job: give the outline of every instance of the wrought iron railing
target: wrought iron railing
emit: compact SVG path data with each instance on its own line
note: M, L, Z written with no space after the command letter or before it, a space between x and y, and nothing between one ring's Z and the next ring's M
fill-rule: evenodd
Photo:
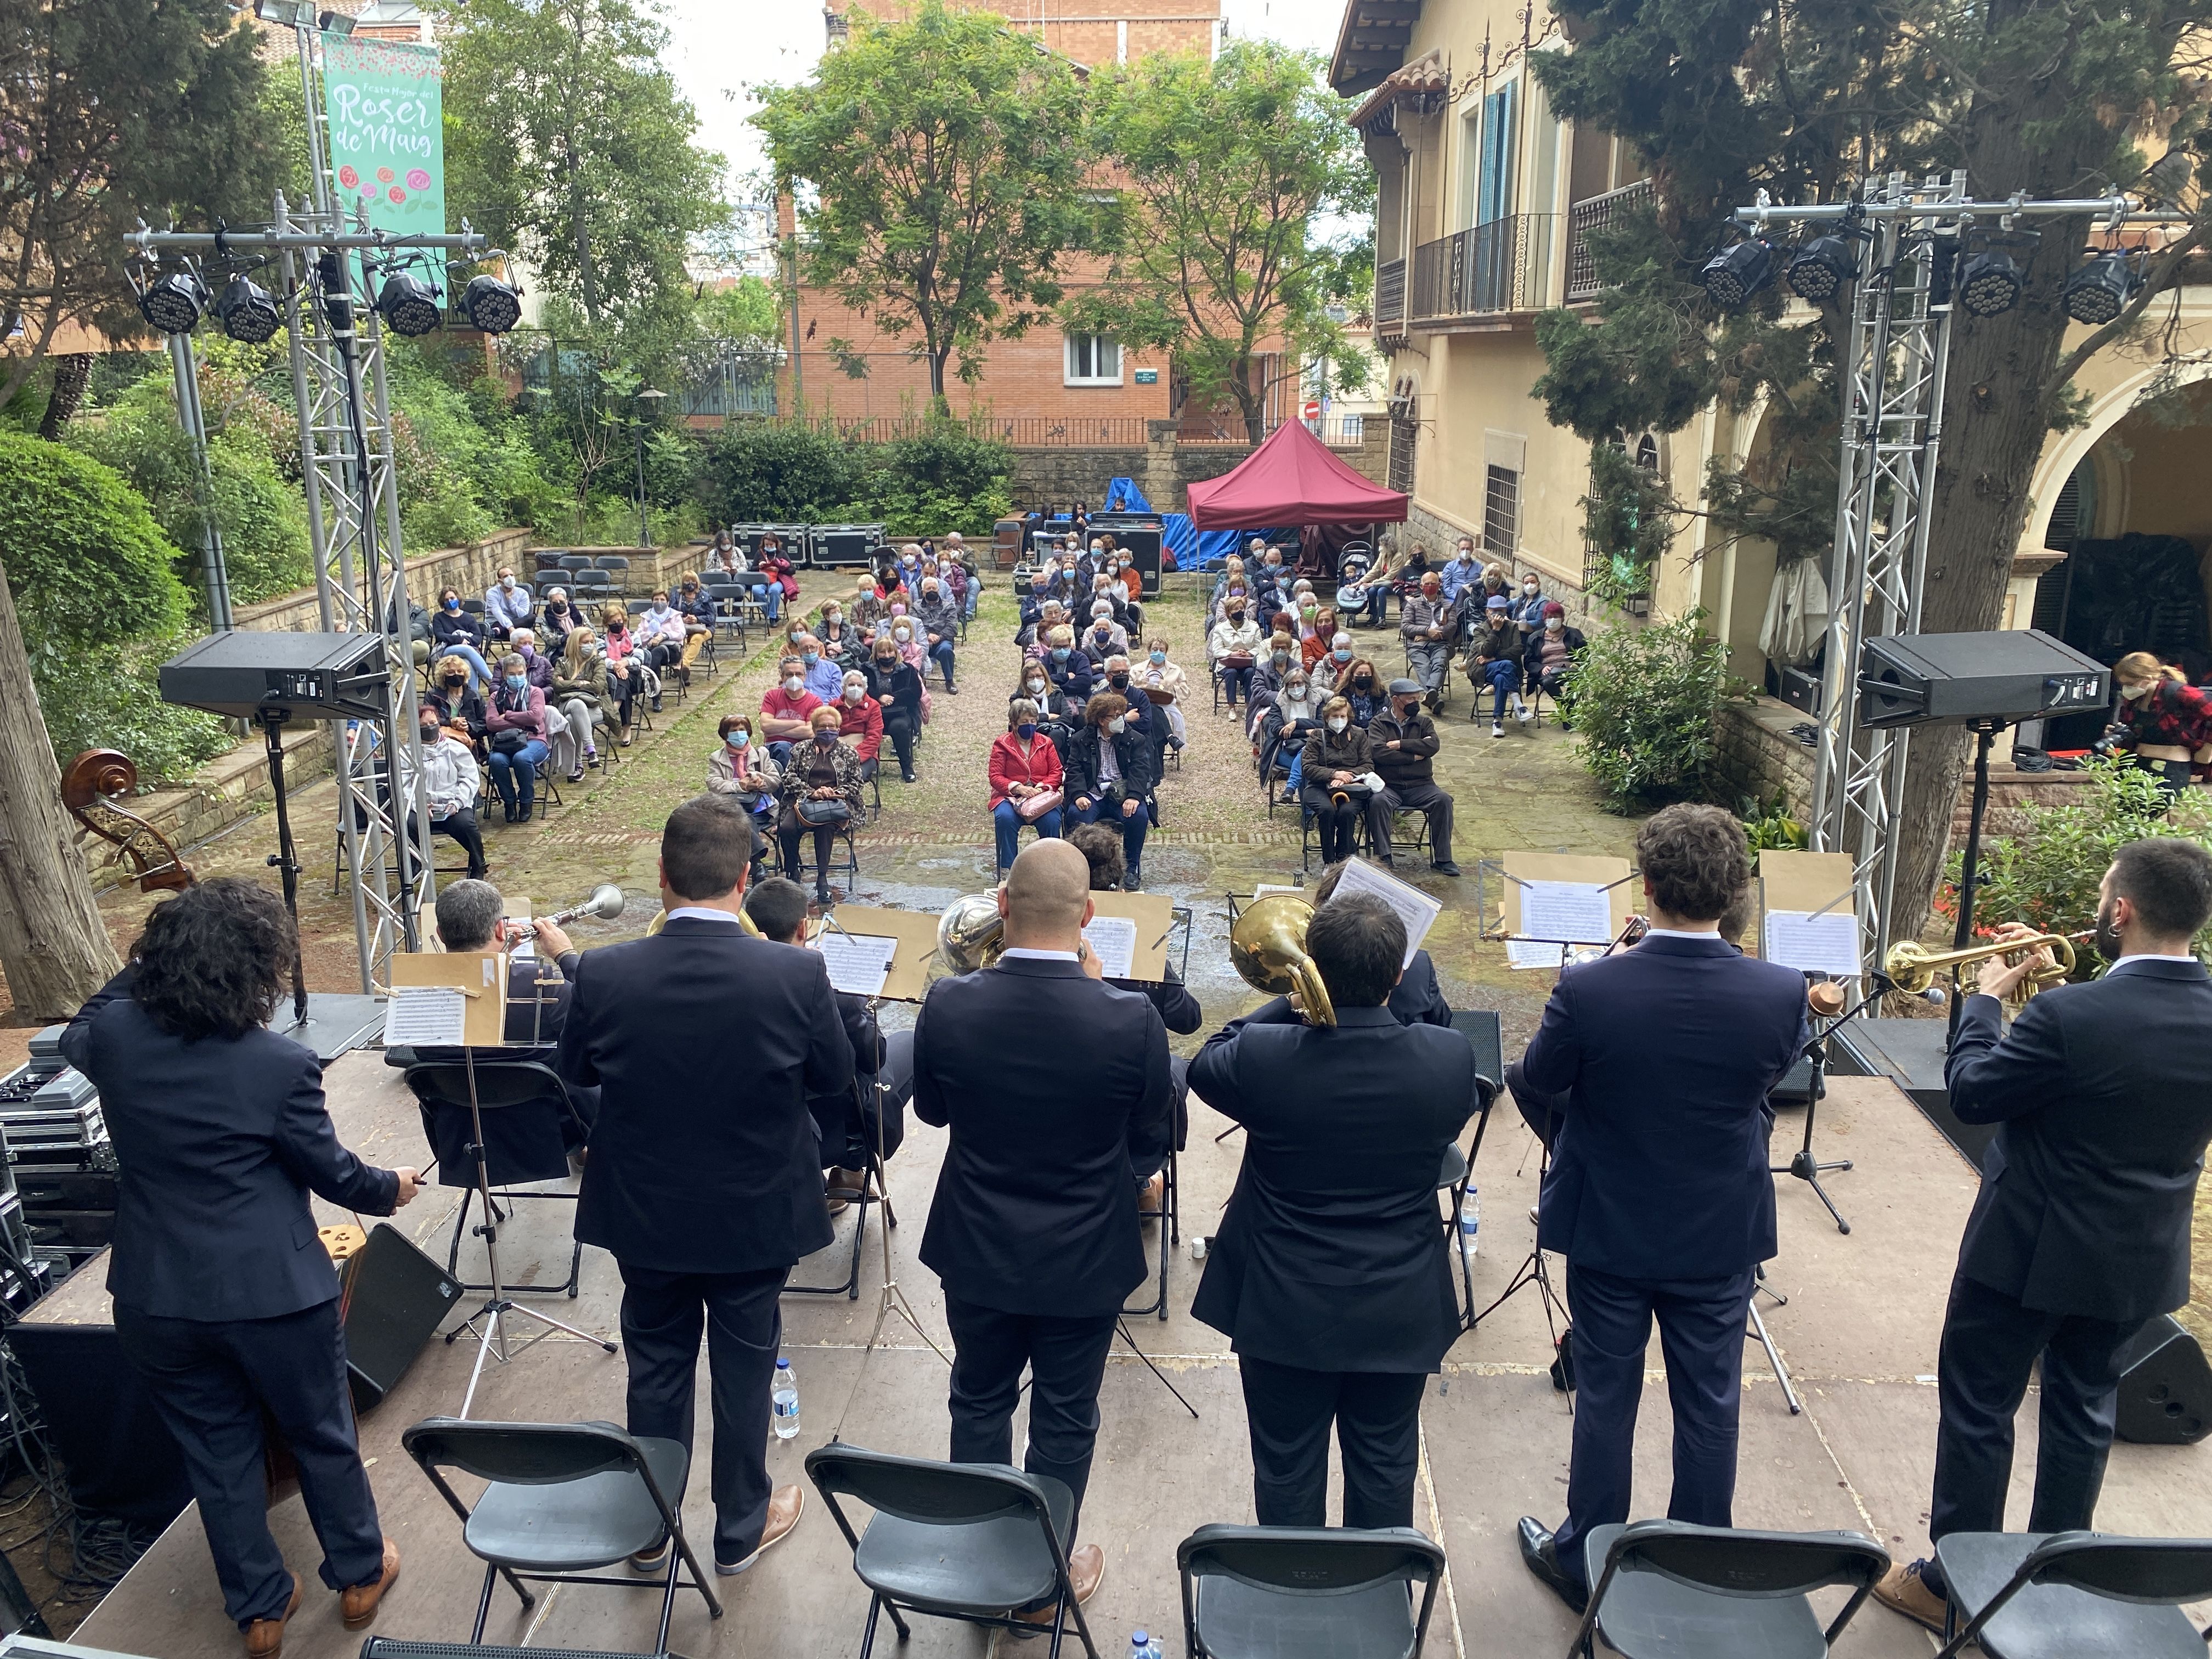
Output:
M1407 312L1413 324L1540 308L1546 303L1557 215L1508 216L1417 247L1413 259Z
M1648 204L1653 198L1653 182L1647 179L1574 204L1570 207L1565 301L1570 303L1594 299L1602 289L1589 246L1589 233L1606 227L1626 211Z

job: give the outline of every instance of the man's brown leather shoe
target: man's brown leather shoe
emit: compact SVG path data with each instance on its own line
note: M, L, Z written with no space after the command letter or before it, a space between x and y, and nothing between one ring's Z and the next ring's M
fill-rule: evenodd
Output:
M757 1561L762 1553L789 1534L796 1528L803 1510L803 1490L795 1484L775 1488L772 1492L767 1516L759 1544L750 1554L733 1565L716 1559L714 1571L718 1576L729 1577L744 1572Z
M1078 1547L1069 1556L1069 1575L1078 1605L1087 1604L1102 1583L1105 1565L1103 1550L1094 1544ZM1048 1627L1054 1623L1057 1601L1048 1601L1040 1607L1015 1610L1012 1617L1024 1623Z
M1945 1632L1948 1607L1947 1597L1937 1594L1923 1577L1926 1562L1918 1560L1893 1565L1873 1589L1874 1597L1899 1613L1940 1635Z
M1139 1190L1139 1213L1141 1219L1156 1219L1164 1213L1164 1171L1153 1173Z
M245 1652L248 1659L276 1659L281 1653L286 1624L299 1608L302 1597L302 1587L297 1576L294 1574L289 1604L281 1618L256 1620L249 1622L243 1633Z
M396 1545L386 1537L383 1542L380 1577L368 1584L348 1588L341 1595L342 1621L348 1629L357 1628L374 1620L384 1594L396 1580L401 1561Z

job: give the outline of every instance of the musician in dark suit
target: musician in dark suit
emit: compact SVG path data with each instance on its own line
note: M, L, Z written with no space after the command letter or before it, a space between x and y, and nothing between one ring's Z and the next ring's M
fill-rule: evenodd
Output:
M452 882L439 891L435 906L436 932L447 951L455 953L513 951L535 939L536 948L532 957L510 957L507 1011L501 1036L507 1044L556 1044L567 1012L569 984L579 957L564 930L552 921L516 922L505 919L503 898L496 886L478 878Z
M97 1087L118 1162L117 1210L107 1282L119 1346L146 1386L182 1454L229 1614L240 1626L249 1659L274 1656L302 1593L267 1527L263 1413L273 1419L300 1465L307 1513L324 1552L322 1582L341 1594L341 1617L349 1628L368 1623L398 1569L398 1550L384 1538L357 1446L349 1401L337 1277L319 1239L308 1193L349 1210L386 1216L416 1195L417 1171L368 1167L337 1142L313 1052L264 1028L288 986L297 932L277 895L243 878L212 878L155 906L123 971L82 1008L61 1039L63 1054Z
M1717 807L1676 805L1648 819L1636 842L1652 928L1633 948L1562 974L1516 1077L1564 1109L1540 1198L1538 1245L1564 1254L1577 1386L1566 1518L1555 1534L1525 1516L1518 1525L1524 1563L1578 1612L1588 1598L1583 1540L1594 1528L1629 1518L1634 1430L1652 1321L1659 1323L1674 1425L1671 1518L1722 1528L1731 1524L1742 1351L1756 1267L1776 1252L1775 1199L1769 1168L1767 1094L1804 1047L1808 1022L1804 978L1790 969L1745 957L1718 936L1718 922L1750 879L1747 845L1738 821Z
M1256 1517L1262 1526L1322 1527L1332 1424L1343 1455L1345 1527L1411 1526L1421 1395L1461 1328L1435 1194L1444 1153L1478 1103L1473 1050L1458 1032L1397 1023L1384 1006L1406 953L1404 923L1379 897L1349 893L1316 909L1305 943L1335 1008L1334 1026L1308 1025L1282 997L1216 1032L1191 1064L1191 1085L1209 1104L1248 1129L1241 1174L1210 1251L1192 1312L1230 1337L1238 1357L1251 1438Z
M1170 1133L1171 1096L1165 1028L1149 1000L1100 982L1101 966L1080 936L1092 913L1085 860L1064 840L1035 842L1019 854L998 898L1006 947L997 966L931 985L915 1024L913 1054L915 1115L951 1133L920 1254L942 1280L955 1354L951 1389L951 1455L956 1462L1011 1462L1011 1424L1025 1364L1031 1376L1025 1469L1066 1482L1081 1507L1098 1425L1097 1397L1119 1309L1147 1273L1132 1174L1147 1175L1164 1164ZM1103 1552L1086 1544L1070 1559L1078 1601L1087 1600L1103 1575ZM1050 1604L1024 1615L1049 1624Z
M854 1060L822 962L743 933L738 919L752 843L749 815L721 796L698 796L672 811L661 841L659 877L666 921L660 934L598 949L579 959L560 1047L560 1071L568 1081L602 1088L577 1207L575 1237L613 1253L625 1284L621 1322L629 1370L628 1417L631 1433L690 1442L696 1370L703 1323L712 1380L715 1571L739 1573L798 1523L802 1494L797 1485L770 1491L764 1462L771 1384L781 1333L778 1300L792 1265L832 1240L809 1097L848 1087ZM744 1016L743 1059L671 1073L668 1032L728 1030L735 1010ZM637 1563L650 1571L667 1543Z
M2190 1297L2192 1206L2212 1127L2212 985L2191 943L2212 916L2212 856L2188 841L2153 837L2122 847L2101 882L2095 944L2111 965L2100 979L2038 994L2001 1036L2001 1000L2048 957L2044 951L1984 963L1946 1061L1951 1106L1963 1121L1999 1126L1984 1159L1984 1182L1965 1231L1948 1306L1938 1365L1940 1418L1929 1534L2003 1531L2015 1417L2035 1367L2041 1380L2036 1475L2027 1531L2051 1533L2091 1528L2114 1428L2118 1352L2148 1319L2181 1307ZM1875 1592L1898 1611L1941 1628L1946 1589L1932 1560L1894 1568Z
M1452 1022L1452 1010L1442 992L1432 959L1425 949L1418 949L1390 992L1387 1007L1401 1024L1422 1024L1449 1027ZM1328 904L1337 890L1345 865L1341 860L1327 867L1314 890L1313 902L1317 907Z

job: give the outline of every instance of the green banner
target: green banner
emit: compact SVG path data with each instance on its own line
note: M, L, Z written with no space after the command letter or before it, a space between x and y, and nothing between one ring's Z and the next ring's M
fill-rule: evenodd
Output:
M366 204L371 226L396 234L445 233L441 59L435 48L326 33L321 36L331 165L339 204L350 213L358 202Z

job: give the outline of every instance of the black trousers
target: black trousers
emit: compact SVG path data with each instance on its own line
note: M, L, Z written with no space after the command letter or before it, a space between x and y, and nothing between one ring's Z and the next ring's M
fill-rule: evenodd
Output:
M914 769L914 747L915 733L915 717L904 710L886 710L884 732L892 744L900 766L902 778L911 781Z
M813 836L815 849L815 873L817 890L827 885L836 848L837 830L830 826L807 826L787 811L780 821L777 832L785 876L794 881L803 881L804 866L800 855L801 844L809 832Z
M268 1526L263 1409L273 1418L299 1466L303 1499L324 1554L319 1577L333 1590L374 1582L381 1573L383 1534L357 1444L348 1395L343 1340L336 1297L313 1307L270 1319L207 1322L154 1316L117 1303L112 1313L125 1360L139 1373L181 1451L228 1613L243 1628L253 1620L283 1616L294 1582Z
M770 1393L781 1335L780 1298L788 1268L729 1274L676 1273L618 1262L625 1283L620 1322L629 1372L627 1425L631 1434L678 1439L688 1449L692 1445L696 1375L703 1324L708 1358L714 1433L710 1486L716 1513L714 1553L720 1564L741 1562L758 1547L771 1493L764 1449L770 1430Z
M956 1348L950 1391L951 1462L1012 1463L1012 1420L1025 1365L1031 1376L1025 1472L1063 1480L1074 1495L1078 1516L1087 1485L1099 1422L1097 1395L1117 1317L1113 1312L1066 1317L1012 1314L969 1303L947 1293L945 1311Z
M1314 811L1320 833L1323 864L1338 862L1351 856L1355 849L1358 823L1367 807L1366 791L1350 791L1341 805L1334 802L1328 788L1306 783L1300 790L1303 804Z
M1452 862L1451 843L1454 807L1453 797L1431 780L1392 782L1383 793L1382 804L1389 811L1406 810L1423 811L1428 821L1432 862L1440 863ZM1388 834L1386 816L1384 835Z
M2014 1451L2014 1422L2036 1361L2042 1363L2036 1478L2027 1531L2047 1533L2090 1528L2114 1431L2118 1352L2142 1322L2112 1322L2028 1310L2008 1294L1960 1274L1953 1279L1939 1358L1940 1419L1929 1533L1936 1540L1954 1532L2004 1531L2004 1503Z
M434 818L430 821L433 836L442 836L455 841L466 853L468 860L467 875L471 878L482 878L487 866L479 823L473 808L463 808L441 819Z
M1343 1467L1343 1526L1349 1528L1411 1527L1418 1455L1419 1407L1428 1376L1422 1373L1317 1371L1239 1355L1254 1468L1255 1511L1260 1526L1324 1527L1330 1429L1335 1427Z

